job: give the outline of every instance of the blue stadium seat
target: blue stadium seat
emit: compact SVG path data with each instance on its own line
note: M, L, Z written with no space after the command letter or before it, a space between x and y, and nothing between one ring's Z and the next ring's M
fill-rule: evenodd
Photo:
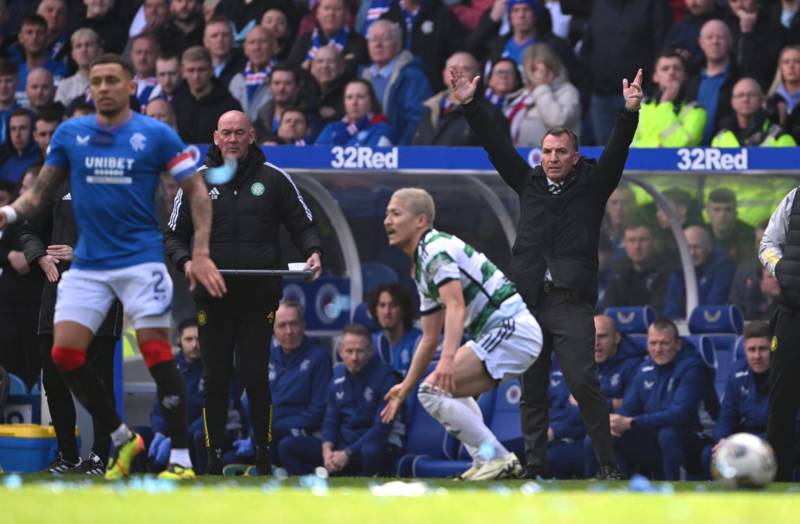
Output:
M737 338L737 340L733 351L732 358L732 362L737 362L744 361L746 358L744 348L744 336L742 335Z
M380 329L371 316L366 303L362 302L355 307L351 321L362 325L372 332L376 332Z
M399 279L397 273L392 267L380 262L370 262L369 261L361 263L361 268L363 288L365 294L382 284L398 283Z
M643 306L611 307L606 309L604 313L613 319L617 330L622 334L621 348L625 351L635 354L645 354L647 351L647 331L649 327L656 319L656 312L651 306L645 305Z
M689 317L688 326L691 335L703 335L712 340L716 356L717 365L716 370L715 387L720 398L724 395L725 386L729 377L735 357L734 350L738 340L743 332L744 322L742 313L739 307L735 305L725 305L721 306L699 306L694 309Z
M710 369L716 370L718 366L718 361L713 339L704 335L692 335L684 337L685 342L698 352L699 355L706 366Z
M19 377L13 373L9 373L9 395L28 395L28 389L23 380Z

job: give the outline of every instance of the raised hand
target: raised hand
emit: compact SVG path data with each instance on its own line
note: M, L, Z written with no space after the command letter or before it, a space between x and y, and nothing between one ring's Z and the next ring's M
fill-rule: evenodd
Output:
M449 88L451 100L457 101L460 104L467 104L472 100L476 92L480 76L475 76L471 81L467 77L465 71L460 68L449 67L450 83Z
M629 83L626 77L622 80L623 92L623 96L625 100L625 108L631 111L638 111L640 107L643 98L642 83L642 69L639 68L633 82Z

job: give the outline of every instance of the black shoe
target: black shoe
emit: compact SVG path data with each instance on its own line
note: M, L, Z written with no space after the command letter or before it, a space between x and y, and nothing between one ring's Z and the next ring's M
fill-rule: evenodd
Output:
M74 473L74 470L81 465L81 460L79 457L77 462L71 462L64 459L63 455L60 451L55 458L47 468L47 472L54 474L63 474Z
M256 452L255 467L255 473L260 476L265 475L271 475L272 471L271 456L270 447L268 446L265 448L257 448ZM250 475L253 475L251 471Z
M597 480L618 481L622 481L627 480L627 476L615 465L606 465L600 466L596 476Z
M221 448L213 449L209 448L207 451L208 458L207 475L222 475L224 465L223 458L223 452Z
M94 476L104 475L106 470L106 466L100 457L93 452L90 452L89 456L74 468L73 472L77 474L93 475Z

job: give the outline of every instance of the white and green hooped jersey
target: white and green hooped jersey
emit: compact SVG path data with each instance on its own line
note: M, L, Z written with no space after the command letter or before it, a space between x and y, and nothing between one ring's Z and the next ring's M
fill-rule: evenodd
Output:
M486 327L501 314L499 310L504 301L515 295L520 305L516 309L525 308L524 302L517 293L516 286L483 254L454 235L432 229L422 236L417 249L415 264L415 279L420 297L420 309L422 315L432 313L443 307L438 287L453 279L461 282L465 306L465 330L472 340L477 339ZM508 314L503 310L502 319Z

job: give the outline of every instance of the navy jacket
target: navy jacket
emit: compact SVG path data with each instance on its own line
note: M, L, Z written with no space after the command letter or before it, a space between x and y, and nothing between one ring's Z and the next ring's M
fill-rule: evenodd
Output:
M383 398L390 388L400 382L398 373L374 357L358 374L354 375L348 372L344 365L336 366L333 372L333 378L328 389L327 404L322 429L322 442L333 442L334 449L345 449L349 455L358 454L364 444L370 442L384 442L401 448L404 432L403 418L400 414L394 421L388 424L383 424L380 418L380 412L386 404Z
M736 270L736 264L728 255L719 251L713 251L705 262L695 268L695 272L698 285L698 305L717 305L726 304ZM685 287L683 271L679 269L669 277L667 297L664 309L664 316L671 319L685 318Z
M642 359L640 355L636 355L631 352L625 351L624 347L620 346L618 352L601 364L597 365L597 372L603 394L608 400L609 410L614 411L610 401L615 398L624 398L626 392L638 370Z
M187 418L190 428L197 429L202 428L203 414L203 404L204 388L203 375L204 367L201 359L188 363L180 350L175 356L175 362L186 385L187 397L186 396ZM156 397L151 415L151 426L154 433L168 434L167 423L160 403Z
M288 431L292 429L301 429L313 432L321 427L325 410L326 396L332 373L332 363L330 355L316 343L305 338L299 348L287 354L277 345L272 346L269 367L269 379L272 396L273 414L273 426L277 429Z
M666 427L670 427L697 430L701 429L698 414L699 405L705 394L707 383L704 365L696 352L687 348L680 351L670 363L662 366L656 365L650 357L645 358L640 366L631 386L626 393L619 414L634 417L634 424L636 428L657 430Z
M549 426L554 430L555 440L565 439L582 440L586 433L578 407L569 402L570 393L562 372L554 361L550 376L550 381L547 392L549 408Z
M756 375L744 360L740 365L735 368L729 377L714 433L715 441L728 437L734 433L743 432L752 433L762 436L766 434L768 403L768 373Z

